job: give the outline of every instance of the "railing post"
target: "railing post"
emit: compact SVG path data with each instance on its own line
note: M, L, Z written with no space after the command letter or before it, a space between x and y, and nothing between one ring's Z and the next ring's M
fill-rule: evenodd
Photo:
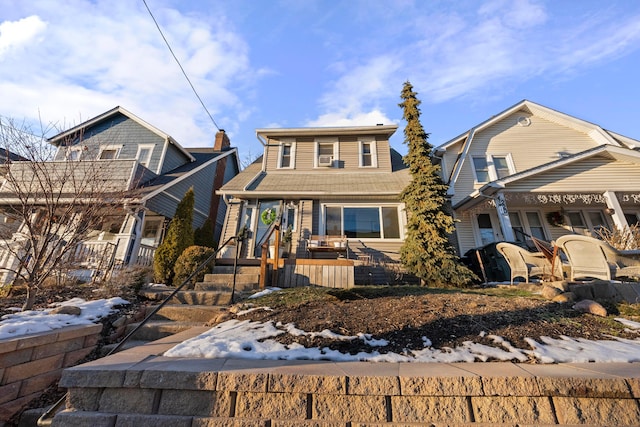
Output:
M263 290L265 287L266 278L267 272L267 245L263 243L262 247L261 262L261 266L259 282L259 288Z
M280 238L280 224L276 224L274 228L275 232L274 247L275 248L273 256L274 262L272 277L272 281L271 286L278 286L279 284L278 280L279 272L279 260Z

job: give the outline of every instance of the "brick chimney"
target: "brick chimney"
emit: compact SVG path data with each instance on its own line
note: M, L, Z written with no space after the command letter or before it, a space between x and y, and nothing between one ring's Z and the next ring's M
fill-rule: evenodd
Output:
M230 147L230 141L224 130L225 129L221 129L216 133L214 145L214 150L218 151L222 151L229 147Z
M221 196L215 194L215 191L219 189L224 183L225 172L227 167L227 157L219 160L216 164L216 168L212 190L210 206L209 216L216 230L216 238L219 238L217 231L221 224L217 223L218 212L220 208L220 202ZM224 130L220 129L216 134L215 138L214 147L213 147L215 151L224 151L230 147L230 141Z

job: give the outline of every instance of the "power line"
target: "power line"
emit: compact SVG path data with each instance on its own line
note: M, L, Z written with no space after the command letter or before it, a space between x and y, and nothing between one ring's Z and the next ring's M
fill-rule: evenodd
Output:
M201 97L199 95L180 62L176 56L153 14L147 4L146 0L142 0L147 10L155 24L163 39L174 59L178 65L182 73L189 84L195 95L199 101L217 130L221 130L220 129L213 117L207 108Z

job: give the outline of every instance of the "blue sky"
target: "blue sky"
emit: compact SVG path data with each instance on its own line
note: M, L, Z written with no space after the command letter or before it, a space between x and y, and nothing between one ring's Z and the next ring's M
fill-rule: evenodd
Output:
M146 0L168 40L218 126L225 129L242 157L259 154L261 147L255 136L255 128L395 124L400 126L391 144L404 154L399 93L405 80L412 82L422 101L422 123L435 147L525 98L640 140L640 1L565 0L561 1L513 0L462 1L382 0L232 0L198 1ZM66 0L63 7L55 0L0 0L0 119L31 123L39 130L39 121L64 129L120 105L174 137L183 146L210 146L216 130L177 66L141 0Z

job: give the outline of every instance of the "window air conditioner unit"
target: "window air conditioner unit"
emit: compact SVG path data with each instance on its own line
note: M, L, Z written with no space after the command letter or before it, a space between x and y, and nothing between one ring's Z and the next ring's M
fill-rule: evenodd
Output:
M323 166L328 167L332 166L333 160L332 156L328 155L320 155L318 159L318 166Z

